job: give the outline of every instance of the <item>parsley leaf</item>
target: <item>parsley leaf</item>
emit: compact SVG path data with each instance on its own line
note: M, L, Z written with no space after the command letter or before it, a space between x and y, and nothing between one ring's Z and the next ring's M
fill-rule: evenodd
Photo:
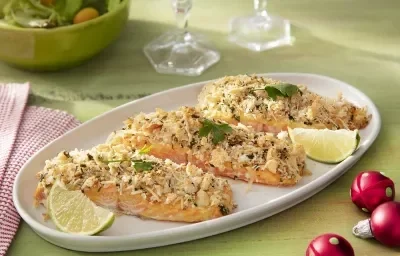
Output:
M200 128L199 132L199 136L201 137L205 137L208 136L209 132L210 133L212 129L213 128L211 123L209 122L211 121L205 120L202 124L204 125Z
M212 120L205 119L203 123L201 124L204 125L200 128L199 132L199 136L201 137L205 137L209 135L211 133L213 137L212 141L214 145L218 144L219 142L225 139L226 134L231 132L232 128L227 124L218 124L211 121Z
M146 144L145 146L144 146L140 149L139 154L141 154L141 155L149 153L152 147L152 145L147 146Z
M153 164L155 163L151 162L148 162L141 160L132 160L133 166L137 171L147 171L152 169L153 168Z
M105 163L121 162L128 161L132 162L132 166L134 167L136 171L145 171L152 170L154 162L151 162L142 160L124 159L120 159L116 160L112 160L102 161Z
M261 89L253 89L256 90L265 90L268 94L268 96L274 100L278 99L277 98L277 96L285 97L289 97L297 93L298 91L300 94L302 93L297 86L292 84L286 83L282 83L280 84L272 85L268 86L268 85Z

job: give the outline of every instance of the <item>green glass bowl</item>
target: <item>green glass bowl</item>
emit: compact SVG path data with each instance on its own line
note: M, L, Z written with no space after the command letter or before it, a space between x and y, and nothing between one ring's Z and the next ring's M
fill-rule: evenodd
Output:
M54 71L74 67L83 63L99 53L117 38L128 20L130 0L123 0L118 8L95 19L79 24L51 29L36 29L22 28L5 25L0 25L0 60L12 66L26 70L39 71Z

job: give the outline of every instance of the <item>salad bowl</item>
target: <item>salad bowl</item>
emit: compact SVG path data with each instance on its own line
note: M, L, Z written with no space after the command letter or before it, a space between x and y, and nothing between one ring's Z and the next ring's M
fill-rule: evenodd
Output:
M12 66L22 69L34 71L54 71L74 67L83 63L99 53L116 40L128 20L129 12L129 0L121 0L121 2L111 10L100 16L82 23L52 28L30 28L15 26L9 24L0 18L0 60Z

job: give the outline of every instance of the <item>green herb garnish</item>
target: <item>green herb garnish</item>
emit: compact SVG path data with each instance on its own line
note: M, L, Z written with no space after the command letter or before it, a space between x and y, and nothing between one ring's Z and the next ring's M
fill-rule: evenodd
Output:
M70 158L70 156L69 152L65 151L63 151L63 154L68 158Z
M154 162L148 162L141 160L132 160L133 166L137 171L147 171L152 169L153 167Z
M40 179L39 177L41 183L42 180L43 182L44 177L45 179L46 174L40 174Z
M147 171L152 169L153 167L154 162L150 162L142 160L124 159L119 159L115 160L103 160L104 163L123 162L128 161L132 162L132 166L134 167L136 171Z
M227 124L218 124L211 121L211 120L205 119L203 123L202 121L202 126L199 131L199 135L200 137L204 137L208 136L208 134L212 133L213 138L212 139L213 144L215 145L219 143L221 141L225 139L226 134L231 132L232 128Z
M299 88L295 85L287 83L280 83L282 84L271 85L267 85L263 88L258 89L254 89L253 91L260 90L264 90L267 92L268 96L274 100L278 99L277 98L277 96L286 97L290 97L295 94L299 92L300 94L302 93Z
M222 215L224 216L229 214L229 209L223 205L221 205L223 204L219 205L219 208Z
M140 149L139 154L143 155L144 154L148 154L150 151L152 147L152 145L147 146L146 144L145 146L144 146Z

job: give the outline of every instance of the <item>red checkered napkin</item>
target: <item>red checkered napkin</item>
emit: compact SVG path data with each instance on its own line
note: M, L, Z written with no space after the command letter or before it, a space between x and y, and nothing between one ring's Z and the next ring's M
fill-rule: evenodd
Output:
M72 116L64 112L40 107L26 106L29 90L29 84L0 84L0 256L4 256L18 228L20 217L15 208L12 199L12 189L15 177L22 166L32 155L47 144L65 133L69 130L79 125L79 122Z

